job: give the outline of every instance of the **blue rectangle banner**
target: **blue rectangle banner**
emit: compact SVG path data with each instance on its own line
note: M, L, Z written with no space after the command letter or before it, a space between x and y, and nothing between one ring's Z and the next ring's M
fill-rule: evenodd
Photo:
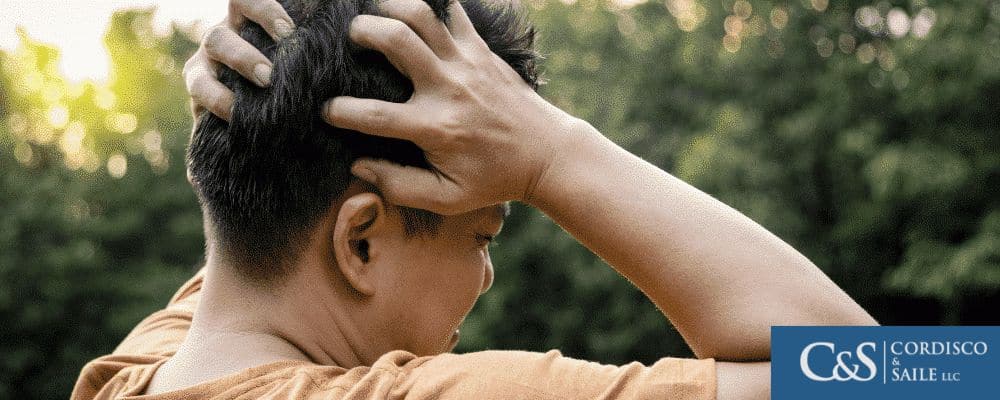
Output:
M905 398L914 399L1000 398L1000 327L972 327L950 326L926 327L790 327L776 326L771 329L771 375L772 399L834 399L841 400Z

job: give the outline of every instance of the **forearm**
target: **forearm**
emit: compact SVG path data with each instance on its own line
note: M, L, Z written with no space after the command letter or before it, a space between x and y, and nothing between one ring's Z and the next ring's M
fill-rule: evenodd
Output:
M431 169L407 167L384 160L360 159L352 165L352 174L377 186L388 202L452 216L510 200L523 200L539 208L632 281L664 311L699 356L728 360L764 359L768 357L770 326L780 324L872 324L873 320L805 257L740 213L611 143L588 125L571 117L540 97L522 77L488 48L456 2L452 35L441 31L424 39L431 48L454 49L456 57L430 58L426 46L398 46L383 21L376 18L352 23L351 40L385 54L401 70L411 72L415 92L405 104L343 96L334 98L324 108L324 118L336 127L411 141L423 150ZM413 14L401 12L397 16L408 25L444 29L442 24L422 24ZM421 35L404 29L411 42L420 42Z
M771 325L875 324L874 320L803 255L750 219L708 195L620 148L586 123L577 122L569 134L562 150L535 186L529 202L550 216L565 229L639 287L671 320L698 356L729 360L767 359L769 353L769 334Z

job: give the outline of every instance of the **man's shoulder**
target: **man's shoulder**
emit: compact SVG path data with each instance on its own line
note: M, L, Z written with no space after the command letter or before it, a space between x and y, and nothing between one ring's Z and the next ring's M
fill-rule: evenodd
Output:
M583 399L607 397L609 393L615 393L612 398L654 399L670 398L683 399L714 399L716 387L715 361L710 359L664 358L648 366L635 362L622 365L613 365L566 357L558 349L542 353L523 351L498 351L493 350L462 354L445 354L414 360L414 368L404 375L399 385L418 398L435 393L446 393L454 395L446 398L462 398Z
M125 395L134 395L138 384L144 379L151 377L157 366L168 359L164 356L112 354L98 358L88 363L83 367L72 392L71 399L95 399L114 398Z
M596 398L614 392L616 398L669 398L689 399L714 398L715 388L714 361L666 358L650 366L634 363L618 366L564 357L557 349L544 353L521 351L502 351L492 350L461 354L450 353L421 357L405 351L395 351L384 354L369 367L344 368L289 361L263 365L179 391L163 394L162 399L240 397L282 399L322 398L327 399L502 399L511 398L545 400L580 398ZM85 367L74 390L72 399L101 399L140 394L166 357L113 355L94 360Z

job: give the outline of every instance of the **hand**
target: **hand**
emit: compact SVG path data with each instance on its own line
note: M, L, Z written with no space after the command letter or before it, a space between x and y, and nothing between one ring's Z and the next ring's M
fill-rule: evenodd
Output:
M337 97L328 102L323 115L331 125L375 135L410 140L423 149L432 169L405 167L384 160L361 159L352 166L353 174L376 185L391 203L448 215L457 214L510 200L529 201L534 187L561 148L559 144L577 120L544 100L505 62L491 51L479 35L458 1L451 1L449 27L437 19L429 6L420 0L387 0L379 7L388 18L361 14L353 20L349 30L351 39L360 45L383 53L396 68L413 82L414 94L406 103L394 103L371 99Z
M231 118L234 93L218 81L218 69L222 63L262 87L269 86L272 64L261 52L240 37L238 32L243 23L248 19L260 25L277 41L291 34L294 28L293 22L278 2L274 0L230 0L229 13L226 19L210 29L204 37L199 49L185 64L183 72L187 89L192 98L192 112L195 119L205 109L228 122Z

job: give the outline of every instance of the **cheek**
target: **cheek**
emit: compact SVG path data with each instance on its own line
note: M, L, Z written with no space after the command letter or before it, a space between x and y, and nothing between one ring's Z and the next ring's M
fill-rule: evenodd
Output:
M439 258L433 272L429 274L433 279L433 293L428 293L427 300L434 302L428 306L437 310L440 314L438 318L453 320L452 324L457 324L468 312L478 297L484 277L485 270L482 257L470 252L453 252L450 256Z
M431 348L446 346L454 331L471 309L479 295L485 275L485 264L482 250L456 251L452 249L448 253L436 252L436 256L422 259L420 272L408 277L415 281L419 287L411 300L413 324L422 327L414 332L424 336L419 340Z

